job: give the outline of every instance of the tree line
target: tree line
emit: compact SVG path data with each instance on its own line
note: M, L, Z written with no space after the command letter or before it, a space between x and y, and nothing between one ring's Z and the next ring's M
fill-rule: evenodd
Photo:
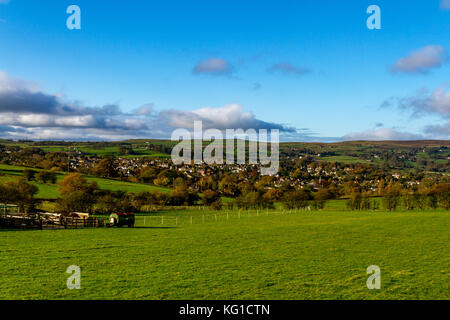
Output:
M254 184L248 182L239 186L239 195L231 199L223 200L223 193L212 187L211 182L206 179L202 185L202 192L191 190L180 176L173 181L173 187L172 192L146 191L135 194L122 191L101 190L95 181L89 182L81 173L74 173L66 176L58 184L60 197L56 202L55 210L62 213L79 212L87 212L101 214L105 214L113 212L139 212L153 206L184 206L203 205L216 210L237 208L242 210L255 209L273 209L276 202L282 203L286 210L311 208L318 209L324 209L326 202L331 199L341 198L342 191L332 185L316 190L308 186L301 188L279 188L273 187L271 177L264 177ZM400 183L390 183L380 187L380 191L375 192L364 190L354 183L347 183L344 190L348 210L375 210L382 209L392 211L402 208L406 210L423 210L427 208L450 210L450 183L440 183L412 188L404 188ZM22 212L32 212L37 210L39 202L35 197L39 190L31 181L56 183L57 177L53 171L43 171L23 170L23 176L12 181L7 181L0 185L0 203L17 204ZM221 179L219 189L232 193L235 186L229 181Z

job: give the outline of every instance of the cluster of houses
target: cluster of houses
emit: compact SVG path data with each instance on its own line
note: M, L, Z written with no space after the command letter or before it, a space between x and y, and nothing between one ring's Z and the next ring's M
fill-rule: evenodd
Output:
M255 172L259 172L259 165L239 164L221 164L209 165L205 163L201 164L190 164L176 165L169 159L161 159L118 157L113 160L115 166L122 177L126 177L137 176L142 169L148 167L171 170L186 178L186 180L197 179L221 172L238 175L243 180L251 179ZM291 173L288 175L278 174L274 176L274 185L279 186L288 184L294 186L303 186L308 185L319 189L321 185L321 181L326 180L332 180L338 184L358 176L358 180L365 180L367 184L372 185L375 191L380 180L376 178L364 177L364 174L356 173L357 169L356 165L338 166L324 162L312 162L301 167L302 177L297 177ZM71 156L70 163L71 170L77 171L81 168L93 168L102 158L96 156L84 155L80 153ZM386 177L395 180L399 180L406 177L399 172L386 173ZM416 180L407 182L411 185L420 184ZM289 159L289 158L284 161L295 161L296 159ZM301 155L297 159L301 159Z

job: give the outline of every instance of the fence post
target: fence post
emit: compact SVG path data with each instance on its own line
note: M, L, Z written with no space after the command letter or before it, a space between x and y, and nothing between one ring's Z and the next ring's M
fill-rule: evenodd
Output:
M215 214L215 221L217 221L217 214Z
M178 217L176 217L176 225L178 225Z
M161 224L164 224L164 216L161 216L162 220Z
M192 226L193 222L193 217L191 215L190 219L190 223Z
M229 213L227 211L227 220L229 220Z

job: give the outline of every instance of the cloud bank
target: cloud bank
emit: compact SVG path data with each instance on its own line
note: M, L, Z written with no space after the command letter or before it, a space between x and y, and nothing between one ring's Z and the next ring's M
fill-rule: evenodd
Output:
M447 90L447 85L444 85L436 89L431 92L426 89L422 89L410 96L398 98L393 97L383 102L382 107L397 107L403 110L408 110L412 112L412 116L417 117L425 115L434 115L446 119L450 119L450 91Z
M22 139L27 137L35 139L68 140L117 140L135 138L170 138L172 131L177 128L192 129L194 120L202 120L204 129L213 128L222 130L229 129L277 129L283 132L294 134L297 130L287 126L258 119L253 113L244 111L242 106L238 104L231 104L216 108L212 107L204 108L189 111L174 109L157 112L152 104L146 104L129 113L122 111L117 104L108 104L98 107L85 106L81 102L64 100L59 96L43 92L37 84L13 78L0 71L0 136L3 138Z
M202 120L204 129L212 128L221 130L232 129L280 129L281 141L297 141L328 142L346 140L400 140L423 139L448 139L450 132L450 93L445 85L432 91L422 89L412 96L387 99L383 105L410 111L413 116L432 115L442 120L425 127L422 134L415 134L382 127L382 123L373 130L350 133L342 137L319 137L308 129L298 129L282 124L260 120L254 113L244 110L242 105L235 103L219 107L209 107L190 110L171 109L158 111L153 104L146 104L126 113L116 104L106 104L102 106L87 106L81 102L64 99L59 95L46 93L35 83L14 78L0 71L0 137L12 139L63 140L119 140L141 138L152 138L169 139L174 129L180 128L193 129L194 121Z
M432 91L425 89L421 89L412 95L404 97L393 97L384 101L381 106L383 108L397 108L397 109L410 112L411 118L418 118L426 116L430 116L438 119L435 124L429 125L422 128L422 133L418 134L398 131L394 129L385 128L353 133L344 136L343 140L403 140L426 139L450 139L450 91L447 90L447 85L444 85Z
M445 63L449 61L449 56L446 50L442 46L438 45L430 45L413 52L408 55L408 56L398 59L395 63L391 68L392 73L411 73L409 74L417 73L426 74L432 69L441 67Z
M392 140L418 140L426 138L420 134L416 134L405 132L398 131L394 129L386 128L382 129L374 130L369 130L361 132L357 132L348 134L342 137L342 140L346 141L365 140L379 141Z

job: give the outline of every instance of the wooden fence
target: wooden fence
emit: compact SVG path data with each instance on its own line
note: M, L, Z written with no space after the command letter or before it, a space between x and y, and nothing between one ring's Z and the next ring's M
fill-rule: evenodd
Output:
M36 229L41 230L64 229L98 228L105 227L105 220L93 217L86 218L64 217L53 218L43 217L37 214L31 214L29 215L7 215L0 218L0 227L10 229Z

